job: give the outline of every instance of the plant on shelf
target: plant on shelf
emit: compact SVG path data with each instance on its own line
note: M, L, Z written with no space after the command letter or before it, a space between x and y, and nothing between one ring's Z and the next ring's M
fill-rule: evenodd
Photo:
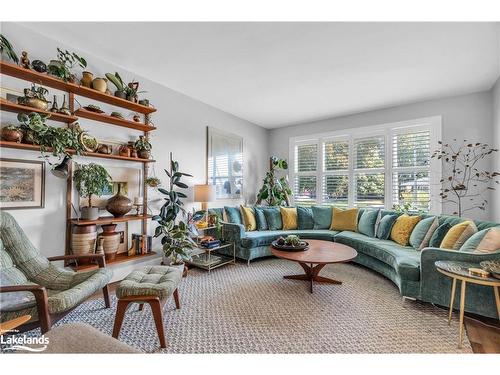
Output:
M20 126L11 124L2 128L1 132L2 138L3 139L7 141L19 143L22 141L23 136L23 132Z
M28 106L43 110L47 110L50 102L46 99L45 95L47 95L49 91L45 88L41 86L38 86L34 83L32 83L32 87L23 89L24 96L21 96L17 98L19 104Z
M139 84L140 83L133 80L133 81L127 84L124 88L126 95L126 99L133 102L137 102L138 100L138 94L140 93L144 93L147 91L138 91Z
M158 215L153 216L153 220L157 221L159 225L155 229L154 237L162 237L161 240L165 257L169 259L173 264L178 264L190 259L189 250L193 249L196 245L190 236L190 232L185 222L181 221L175 222L180 213L184 216L186 213L182 199L187 198L187 195L179 189L187 189L188 187L185 183L181 181L182 177L193 177L189 174L180 172L178 162L172 159L172 154L170 154L170 171L165 170L169 180L168 189L158 188L159 192L165 195L165 202L161 208Z
M155 188L161 185L161 182L159 178L155 177L148 177L145 181L146 185L150 187Z
M434 151L431 157L442 161L445 170L443 178L440 181L440 196L444 203L449 203L454 204L456 208L453 214L461 217L466 212L476 209L485 210L487 206L488 202L485 196L488 191L495 190L492 184L499 184L500 172L496 171L485 170L481 165L487 163L488 159L495 156L498 149L492 148L487 144L479 142L475 143L471 143L466 140L460 143L454 138L454 144L443 144L440 140L441 149Z
M145 159L149 159L151 155L151 151L152 147L151 144L145 136L139 136L139 139L135 141L134 146L134 147L138 152L138 156L141 158Z
M288 170L288 164L286 160L273 156L270 159L270 169L267 173L263 181L263 185L257 195L257 204L259 204L263 201L266 201L269 206L273 206L290 205L290 196L292 192L286 177L276 177L276 172L280 170Z
M2 56L4 55L10 59L16 64L20 63L19 62L19 59L12 46L10 42L6 39L4 35L0 34L0 53Z
M76 66L80 66L82 68L86 68L87 64L86 60L75 53L71 53L66 50L64 51L57 47L58 54L57 55L57 60L51 60L48 66L48 72L53 75L61 79L66 82L70 82L74 83L77 77L70 70Z
M115 91L114 96L119 97L125 99L127 95L125 89L126 86L123 81L121 77L118 73L119 72L115 72L115 74L107 73L105 75L111 83L115 86L117 90Z
M83 165L77 164L77 167L74 173L73 179L77 190L81 197L88 198L88 207L81 207L81 218L87 220L95 220L99 217L98 212L98 208L92 206L92 197L102 195L103 193L109 186L111 179L110 175L105 168L98 164L90 163L91 164Z

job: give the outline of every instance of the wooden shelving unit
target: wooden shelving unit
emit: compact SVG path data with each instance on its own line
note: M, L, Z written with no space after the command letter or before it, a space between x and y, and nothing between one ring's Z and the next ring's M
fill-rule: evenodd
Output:
M18 113L35 112L47 114L51 114L50 120L58 121L69 124L81 118L89 119L104 124L108 124L141 131L147 139L150 131L157 129L149 123L149 115L157 110L152 107L146 106L97 91L77 84L65 82L53 76L18 66L4 61L0 61L0 73L6 75L62 91L68 93L69 107L74 116L69 116L43 111L9 102L5 100L0 100L0 110ZM101 225L113 223L127 223L133 221L141 221L142 227L142 234L147 234L148 221L153 216L149 215L127 215L121 218L109 217L102 217L94 221L85 221L72 218L72 193L73 189L72 168L70 164L69 175L66 182L66 215L67 219L66 232L66 254L70 254L71 234L72 225L85 225L94 224ZM99 102L108 104L143 114L144 119L141 123L118 118L85 110L81 108L75 111L75 95L88 98ZM142 165L143 179L143 206L142 211L147 213L147 187L144 182L148 176L149 164L155 162L155 160L127 157L111 154L103 154L91 152L85 152L80 156L87 157L120 160L130 162L137 162ZM0 140L0 148L8 148L32 151L40 151L40 146ZM113 264L154 256L155 252L145 254L130 256L125 253L117 254L114 260L106 263ZM98 266L93 264L77 266L76 270L90 269ZM75 154L75 150L67 150L71 154Z
M111 261L106 261L106 265L113 265L129 261L142 259L147 258L153 256L157 254L157 253L153 251L146 254L142 254L129 256L125 253L121 253L116 255L115 259ZM98 265L94 263L87 263L89 264L84 264L76 266L72 266L73 269L77 271L84 271L98 268Z

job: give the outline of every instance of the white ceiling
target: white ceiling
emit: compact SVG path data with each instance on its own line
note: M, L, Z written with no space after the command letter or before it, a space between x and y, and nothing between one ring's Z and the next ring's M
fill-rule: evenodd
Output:
M24 25L52 38L61 39L67 44L100 57L198 100L267 128L277 127L445 96L456 95L490 89L498 77L500 47L498 23L136 23L23 23Z

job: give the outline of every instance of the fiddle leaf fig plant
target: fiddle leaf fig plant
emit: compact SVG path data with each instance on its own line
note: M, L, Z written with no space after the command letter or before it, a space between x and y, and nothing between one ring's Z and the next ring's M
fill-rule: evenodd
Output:
M279 178L276 177L276 172L286 170L288 169L288 164L286 160L273 156L270 159L270 169L267 173L263 181L263 185L257 195L257 204L261 204L262 201L266 201L269 206L273 206L290 205L290 196L292 195L292 191L289 185L287 178L283 176Z
M81 165L77 164L77 169L75 170L73 179L75 183L75 186L81 197L88 198L88 206L92 208L92 197L102 195L105 190L109 186L111 179L110 175L105 168L97 164L92 163L85 165Z

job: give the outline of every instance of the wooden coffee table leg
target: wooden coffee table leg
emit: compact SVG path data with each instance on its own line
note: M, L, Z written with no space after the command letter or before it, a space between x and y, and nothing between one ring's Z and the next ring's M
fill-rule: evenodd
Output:
M319 277L319 273L326 264L318 264L314 267L313 264L309 265L305 263L299 263L304 270L306 274L298 275L288 275L283 277L286 279L305 280L310 282L310 292L313 293L313 283L316 282L334 284L340 285L343 282L336 280L320 276Z

